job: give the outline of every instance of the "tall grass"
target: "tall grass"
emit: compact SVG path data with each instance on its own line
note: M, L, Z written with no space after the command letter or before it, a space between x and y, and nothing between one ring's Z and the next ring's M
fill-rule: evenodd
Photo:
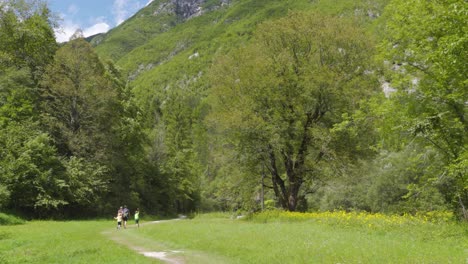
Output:
M468 232L467 225L450 221L428 221L423 218L416 220L404 215L401 220L396 216L385 216L381 215L369 222L363 222L357 215L340 213L342 216L329 217L332 213L324 213L321 218L296 220L292 220L283 215L275 220L270 216L269 221L246 221L232 220L225 217L219 218L202 217L184 221L167 222L142 228L138 235L161 243L170 248L192 251L205 252L225 259L224 263L464 263L468 258ZM375 216L368 215L369 219Z

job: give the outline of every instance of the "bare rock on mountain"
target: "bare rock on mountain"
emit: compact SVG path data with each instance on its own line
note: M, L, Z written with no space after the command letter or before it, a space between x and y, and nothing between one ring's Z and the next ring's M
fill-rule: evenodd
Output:
M230 0L219 0L219 3L212 5L206 10L204 6L206 0L170 0L160 3L158 8L154 11L153 15L168 14L175 14L180 17L184 19L188 19L202 15L206 11L213 10L218 8L229 4Z

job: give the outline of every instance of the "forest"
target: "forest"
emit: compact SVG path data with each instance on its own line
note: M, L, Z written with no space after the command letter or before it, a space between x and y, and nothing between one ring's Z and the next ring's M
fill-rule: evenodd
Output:
M95 217L113 213L122 204L156 216L218 211L246 213L270 209L305 212L344 210L348 211L397 214L439 211L450 211L460 219L468 220L468 3L464 0L388 0L298 1L262 0L202 1L203 15L187 18L177 13L154 14L166 0L156 0L118 27L103 35L85 39L79 30L67 43L57 43L54 33L59 23L44 1L22 0L2 0L0 4L0 211L31 219L46 218L64 219Z

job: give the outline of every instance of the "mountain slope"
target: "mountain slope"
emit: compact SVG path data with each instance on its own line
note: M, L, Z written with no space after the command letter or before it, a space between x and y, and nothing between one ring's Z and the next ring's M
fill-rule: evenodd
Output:
M216 1L213 3L207 3L203 0L155 0L146 7L142 9L122 24L105 34L101 34L93 37L91 43L95 46L102 56L117 60L130 51L140 46L157 35L167 31L176 25L181 23L193 17L203 14L203 12L219 8L221 5L226 5L227 0Z
M97 50L100 55L114 59L135 85L137 94L142 98L148 99L161 90L182 81L197 80L211 63L213 56L219 53L224 53L248 41L257 24L263 21L280 17L292 11L316 10L320 12L335 15L353 16L368 24L381 14L384 7L388 0L321 0L317 1L303 0L233 0L229 2L225 0L156 0L121 25L108 33L97 45Z

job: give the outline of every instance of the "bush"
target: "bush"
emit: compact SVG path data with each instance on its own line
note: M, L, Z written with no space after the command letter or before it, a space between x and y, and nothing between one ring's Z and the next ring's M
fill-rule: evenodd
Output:
M8 203L8 198L9 200L10 193L7 188L0 183L0 208Z
M14 216L2 213L0 213L0 225L18 225L26 223L24 222L26 221L22 219Z

